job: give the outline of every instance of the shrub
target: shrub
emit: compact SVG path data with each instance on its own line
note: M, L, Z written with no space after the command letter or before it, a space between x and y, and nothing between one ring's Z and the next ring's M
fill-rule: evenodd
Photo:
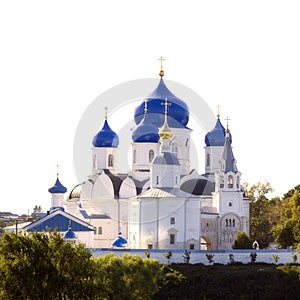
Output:
M250 253L251 263L255 263L256 262L257 254L258 253L252 252Z
M252 244L249 237L245 234L247 233L241 231L237 234L233 247L233 249L252 249Z
M213 254L206 253L206 257L208 260L210 264L214 262L213 258L214 258L215 255Z

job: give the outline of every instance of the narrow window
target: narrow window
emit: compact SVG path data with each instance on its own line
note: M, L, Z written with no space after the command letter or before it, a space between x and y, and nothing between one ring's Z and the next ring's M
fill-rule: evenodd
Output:
M232 221L233 220L229 219L229 227L232 227Z
M156 183L158 186L159 182L159 176L157 176L156 179Z
M195 245L194 244L190 244L189 247L190 250L194 250L195 249Z
M170 243L171 245L175 244L175 234L170 234Z
M98 227L98 235L102 235L102 227Z
M226 219L226 227L228 227L228 219Z
M233 188L233 179L232 175L229 175L228 178L228 183L227 181L228 185L228 188Z
M210 155L208 152L206 159L206 166L209 167L210 167Z
M93 167L96 168L96 154L94 154L93 157Z
M233 219L232 222L232 227L235 227L235 219Z
M97 228L95 226L93 229L94 231L95 236L97 233Z
M113 167L113 156L111 153L108 157L108 167Z
M188 147L189 143L189 139L187 139L186 142L185 146Z
M170 220L170 224L174 225L175 223L175 217L171 217Z
M229 205L229 207L232 207L232 202L230 200Z
M150 150L149 153L149 162L151 162L153 160L154 156L154 150Z
M133 163L136 163L136 150L134 150L133 153Z
M224 188L224 178L222 175L220 178L220 188Z

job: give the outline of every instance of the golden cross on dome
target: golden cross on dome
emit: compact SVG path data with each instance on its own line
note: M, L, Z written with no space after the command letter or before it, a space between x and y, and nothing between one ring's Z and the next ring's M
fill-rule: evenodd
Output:
M229 122L231 119L227 116L225 120L227 121L227 127L226 132L229 133L230 132L229 129Z
M148 99L144 99L144 113L146 114L148 111L148 105L147 102L148 104Z
M163 65L163 61L165 60L162 55L158 60L160 60L160 69L159 76L163 77L164 76Z
M166 116L168 112L168 107L172 105L172 103L169 103L167 100L167 98L165 98L165 101L160 104L165 106L164 112Z
M105 120L107 120L108 110L108 108L106 107L104 108L105 114Z
M217 118L220 118L220 109L221 107L218 103L217 108Z

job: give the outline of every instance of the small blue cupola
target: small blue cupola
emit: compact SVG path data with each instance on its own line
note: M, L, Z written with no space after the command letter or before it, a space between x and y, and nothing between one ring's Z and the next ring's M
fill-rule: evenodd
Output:
M62 194L67 192L67 188L63 186L59 180L58 175L55 183L54 186L48 189L49 193L54 194Z
M64 193L68 192L67 191L67 188L61 184L60 180L59 179L59 173L58 169L59 167L57 164L57 178L55 183L53 187L49 188L48 191L52 195L51 200L51 205L50 212L52 212L57 209L64 210L63 205L64 197Z
M119 144L119 138L118 136L110 127L107 120L107 110L105 114L105 119L104 124L102 128L94 137L92 142L94 147L111 148L117 148Z
M132 138L133 142L142 143L158 143L159 140L158 129L155 125L153 125L151 121L150 116L148 113L148 106L147 104L148 100L145 100L144 109L144 116L141 122L139 123L135 129L132 134Z
M206 134L205 138L205 142L206 146L224 146L225 142L226 132L226 130L222 124L218 115L217 121L215 127L210 131ZM230 133L229 134L229 139L231 145L232 142L232 137Z
M119 232L117 240L116 238L112 245L114 247L126 247L124 246L128 243L127 242L122 236L122 233L120 232Z
M68 229L64 234L64 239L67 240L74 240L76 239L76 235L74 231L72 231L71 225L71 221L70 219Z
M163 79L164 73L161 69L160 74L161 78L157 87L153 91L147 98L148 102L148 108L149 120L158 128L162 126L164 122L164 109L162 104L167 98L170 105L168 115L168 123L171 128L186 128L189 120L189 109L186 103L173 94L167 87ZM135 123L138 124L143 120L144 114L144 106L142 102L135 110L134 117Z

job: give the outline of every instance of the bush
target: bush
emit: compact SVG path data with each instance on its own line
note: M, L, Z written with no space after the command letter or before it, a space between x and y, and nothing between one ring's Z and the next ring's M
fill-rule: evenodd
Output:
M239 232L236 237L233 247L233 249L252 249L252 244L249 237L247 236L245 232Z

